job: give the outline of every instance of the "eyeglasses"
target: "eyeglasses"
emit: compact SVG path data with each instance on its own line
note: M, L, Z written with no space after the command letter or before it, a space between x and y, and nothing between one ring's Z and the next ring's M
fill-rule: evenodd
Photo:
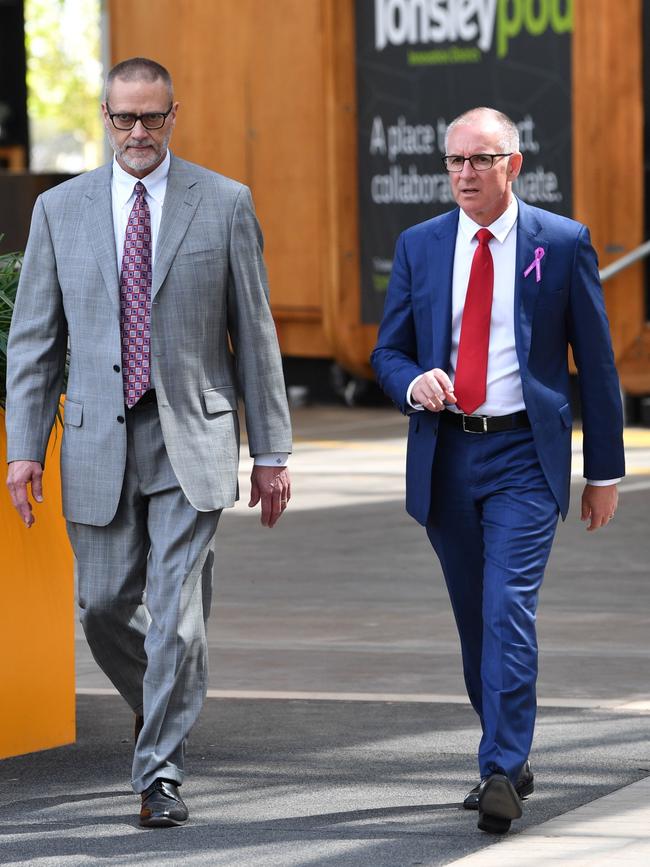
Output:
M156 130L163 127L169 114L172 112L173 105L165 112L148 112L143 114L123 113L112 113L107 103L107 112L114 127L119 130L126 131L133 129L139 120L145 129L150 130Z
M442 159L443 165L448 172L462 172L465 162L469 161L472 168L477 171L486 171L492 168L496 160L513 154L511 153L492 154L480 153L465 157L458 155L445 155Z

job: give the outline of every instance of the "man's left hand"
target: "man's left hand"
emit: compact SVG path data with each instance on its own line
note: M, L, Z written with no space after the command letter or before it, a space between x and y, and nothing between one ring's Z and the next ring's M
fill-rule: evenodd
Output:
M601 486L586 484L582 495L581 516L581 521L589 521L588 531L596 530L608 524L612 519L616 511L618 499L618 492L616 484Z
M263 526L274 527L287 506L291 495L291 485L289 473L286 467L279 467L255 465L251 475L251 494L249 507L254 507L261 500L261 522Z

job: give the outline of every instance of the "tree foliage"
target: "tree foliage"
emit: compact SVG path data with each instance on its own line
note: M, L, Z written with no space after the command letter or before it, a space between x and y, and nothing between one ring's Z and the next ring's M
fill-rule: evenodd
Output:
M4 407L6 391L6 361L7 341L22 261L22 254L18 253L0 254L0 407Z
M103 134L99 108L103 76L102 72L100 42L100 0L25 0L25 24L27 60L28 112L31 120L41 124L50 134L69 133L82 145L101 142Z

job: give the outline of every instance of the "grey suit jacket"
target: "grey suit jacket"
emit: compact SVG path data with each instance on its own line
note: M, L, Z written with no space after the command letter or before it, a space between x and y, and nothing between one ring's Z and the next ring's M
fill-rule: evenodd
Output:
M278 344L270 311L262 239L248 187L172 155L153 272L151 331L151 378L157 392L161 426L170 461L185 494L196 510L205 511L231 506L237 498L237 473L239 452L238 397L243 398L251 454L291 451L291 432ZM9 338L6 419L9 461L21 459L43 462L62 386L66 348L69 339L70 362L61 463L64 514L69 521L97 525L108 525L117 510L125 469L126 436L121 365L119 277L114 238L111 199L111 164L51 188L36 201Z

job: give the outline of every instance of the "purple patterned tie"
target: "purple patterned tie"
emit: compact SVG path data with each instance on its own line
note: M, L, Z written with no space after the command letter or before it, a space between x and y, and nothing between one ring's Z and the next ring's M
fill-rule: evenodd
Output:
M120 281L122 361L125 402L130 409L150 387L150 324L152 275L151 254L151 230L150 211L145 199L146 188L139 180L134 187L136 199L129 217L126 231Z

